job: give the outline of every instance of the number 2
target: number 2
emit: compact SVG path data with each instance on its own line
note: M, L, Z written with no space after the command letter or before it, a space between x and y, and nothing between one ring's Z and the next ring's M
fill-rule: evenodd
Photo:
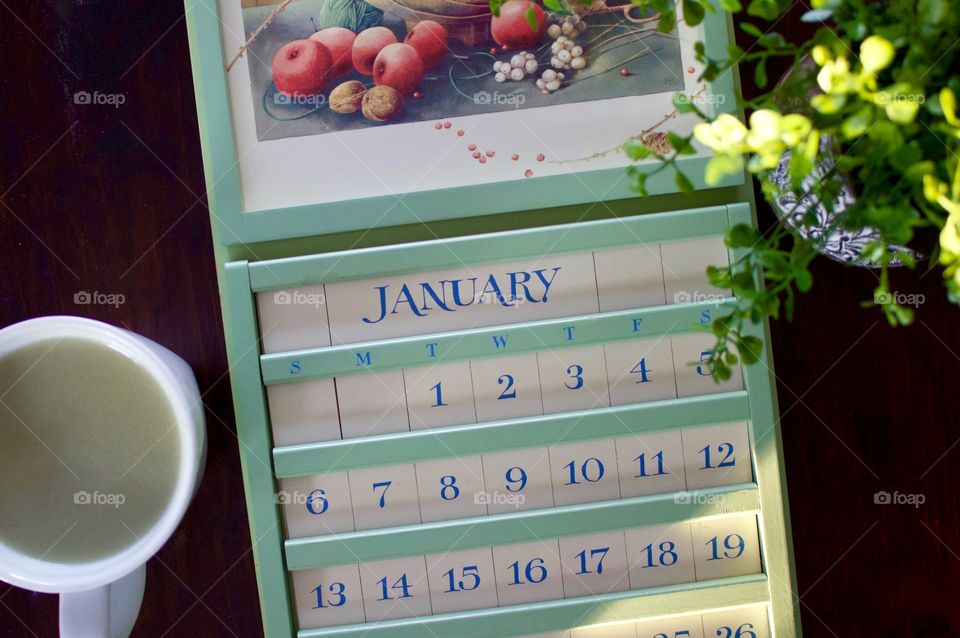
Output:
M510 399L514 399L518 396L516 390L514 387L514 377L509 374L503 374L498 379L498 385L503 385L505 386L498 398L498 400Z

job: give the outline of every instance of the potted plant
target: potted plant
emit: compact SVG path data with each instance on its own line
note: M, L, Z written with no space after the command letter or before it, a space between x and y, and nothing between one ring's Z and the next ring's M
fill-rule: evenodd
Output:
M742 249L743 256L728 266L708 269L712 284L732 290L737 298L730 311L713 321L715 377L729 378L733 364L756 362L760 356L760 340L745 334L746 322L792 315L795 294L808 291L814 283L808 266L818 254L830 252L835 237L859 239L845 260L878 269L879 282L866 306L877 305L892 326L910 324L914 315L889 288L888 269L899 264L913 268L928 255L929 267L941 266L947 295L954 302L960 301L960 119L957 103L960 84L960 16L949 0L816 0L802 20L820 24L811 38L796 43L754 21L776 21L791 4L784 0L751 0L745 8L739 0L719 0L719 9L732 13L737 27L756 40L748 51L732 44L725 59L707 59L702 43L695 46L708 82L738 65L743 74L751 73L762 94L739 104L746 113L746 124L730 113L709 117L681 95L674 101L678 112L696 113L703 119L687 137L670 134L670 148L654 148L635 138L624 146L632 159L658 159L655 171L674 170L677 157L693 152L693 139L713 151L704 176L709 184L726 174L747 170L759 180L763 195L782 216L772 230L763 234L746 224L730 228L725 237L728 247ZM634 2L666 16L660 28L672 28L675 19L697 24L707 11L717 11L709 0L676 0L644 0ZM768 67L786 60L790 70L779 83L769 82ZM644 171L630 170L636 190L644 193ZM689 188L689 178L677 172L677 185Z

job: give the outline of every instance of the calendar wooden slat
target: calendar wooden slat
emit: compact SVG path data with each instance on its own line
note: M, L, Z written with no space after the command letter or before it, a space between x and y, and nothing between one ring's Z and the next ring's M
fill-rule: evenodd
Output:
M698 583L535 603L474 611L451 613L421 618L412 618L355 625L298 631L297 638L422 638L426 636L470 636L474 638L504 638L561 630L578 626L666 616L764 603L769 600L769 587L766 576L760 574Z
M257 373L257 319L252 294L235 294L228 297L229 322L225 322L226 343L231 360L232 383L237 407L237 436L243 443L239 449L251 535L256 546L260 608L271 611L263 614L264 632L266 636L291 636L296 625L290 614L291 602L282 555L283 530L278 518L274 482L269 456L263 453L270 448L270 431L263 426L267 421L266 396ZM248 287L248 265L245 261L226 264L224 271L224 284L230 289L241 291Z
M251 290L258 292L383 275L459 266L464 263L479 264L535 256L676 240L722 234L726 226L727 205L709 207L583 224L569 224L483 235L418 242L414 252L403 244L250 263Z
M298 445L275 448L273 452L276 475L280 478L291 478L319 473L405 463L461 455L465 456L527 447L552 445L556 443L668 430L691 426L746 420L749 415L749 401L745 391L726 393L557 414L552 414L436 429Z
M747 324L745 332L761 339L765 345L760 362L744 369L744 386L749 396L751 419L751 449L754 457L755 479L758 483L762 508L768 515L757 517L764 555L765 571L771 577L772 628L774 636L801 636L800 617L795 611L797 591L796 573L793 567L793 550L787 492L784 476L782 444L777 407L769 325L765 324ZM744 205L730 208L730 224L754 224L750 208ZM732 260L745 256L746 249L731 250ZM758 286L763 285L758 277L754 277Z
M692 303L580 316L400 338L370 343L354 344L261 355L262 378L266 385L364 373L373 369L382 370L429 365L459 360L475 359L502 354L512 354L572 346L582 346L628 339L685 333L705 324L725 307L723 303L709 302ZM506 335L506 341L497 342Z
M413 526L393 527L289 540L285 541L287 567L292 571L337 565L525 542L540 539L667 524L720 515L741 514L760 511L759 492L754 484L744 484L686 492L682 500L674 494L665 494L523 512L421 524Z

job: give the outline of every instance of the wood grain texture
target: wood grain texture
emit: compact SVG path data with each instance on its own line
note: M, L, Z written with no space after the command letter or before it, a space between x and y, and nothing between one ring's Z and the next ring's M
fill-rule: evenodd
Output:
M181 3L104 0L29 2L0 3L0 111L4 119L0 179L0 326L39 315L63 313L94 317L145 334L180 354L194 367L205 395L210 446L207 470L197 498L179 531L148 567L147 597L134 636L259 636L261 630L220 321L215 275ZM892 282L897 291L926 295L914 328L892 330L875 311L858 307L875 284L874 274L821 261L814 267L815 289L799 301L796 321L772 325L803 622L806 636L936 637L960 635L960 480L960 422L955 407L960 351L957 310L944 301L938 273L896 273ZM0 585L0 637L56 636L56 598ZM875 492L923 493L927 501L920 507L873 504ZM124 294L120 307L74 304L74 295L81 291ZM77 91L124 95L121 106L75 104ZM798 8L777 27L785 34L799 34Z

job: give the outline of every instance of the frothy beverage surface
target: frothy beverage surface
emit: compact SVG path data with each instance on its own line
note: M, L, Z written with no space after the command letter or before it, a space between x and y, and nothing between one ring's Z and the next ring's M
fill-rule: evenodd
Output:
M180 464L180 434L176 427L174 409L157 382L144 367L119 351L99 343L76 338L48 339L22 347L0 358L0 543L35 558L60 563L87 562L107 557L132 545L155 525L173 496Z

